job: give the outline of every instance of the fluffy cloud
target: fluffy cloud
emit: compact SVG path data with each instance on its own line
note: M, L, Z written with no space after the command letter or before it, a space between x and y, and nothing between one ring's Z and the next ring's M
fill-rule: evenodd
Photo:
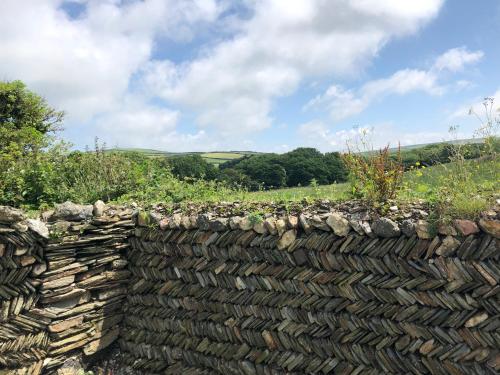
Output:
M180 2L160 0L121 2L112 0L99 1L95 0L79 1L84 7L84 12L75 19L71 18L62 8L65 2L61 0L25 0L21 3L16 0L3 0L0 5L0 67L3 79L20 79L28 83L31 88L45 96L55 106L66 110L70 120L81 121L90 119L95 115L112 110L119 106L127 92L132 75L150 59L156 35L170 35L177 38L188 38L195 24L212 21L217 18L220 10L214 0L204 0Z
M238 34L217 44L192 61L177 65L169 61L153 61L145 69L144 86L155 89L150 93L157 95L171 103L176 103L198 114L197 120L201 126L214 127L223 134L250 132L268 127L272 122L270 115L273 99L291 94L306 78L330 76L351 75L360 71L391 38L400 37L413 33L437 14L442 4L442 0L427 0L403 4L396 0L391 1L361 0L347 2L339 0L326 1L318 0L298 0L291 3L285 0L248 2L252 17L242 22Z
M301 140L301 144L310 146L326 152L327 151L338 150L343 151L349 148L359 148L364 151L362 143L366 141L368 149L376 149L387 146L396 147L399 143L401 146L439 142L450 139L450 134L446 131L432 131L410 132L400 129L389 123L366 125L356 128L345 130L334 130L326 124L320 121L313 121L300 125L297 132ZM470 134L461 133L457 135L460 139L470 137Z
M463 70L466 65L477 63L483 56L483 51L469 51L464 47L448 50L437 58L434 63L428 70L406 69L398 71L389 77L366 82L359 90L347 90L337 85L330 86L325 93L317 96L305 105L305 109L321 107L326 107L334 120L341 120L359 113L366 109L373 102L391 94L402 95L412 92L419 91L425 92L431 95L442 95L446 88L439 83L440 78L444 71L455 72Z

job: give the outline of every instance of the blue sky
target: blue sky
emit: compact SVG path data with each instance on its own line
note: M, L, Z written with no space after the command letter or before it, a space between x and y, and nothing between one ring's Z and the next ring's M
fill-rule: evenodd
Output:
M500 3L496 0L423 0L416 2L365 0L248 0L244 1L214 0L123 0L3 0L0 6L0 79L22 79L32 89L42 94L55 107L66 111L63 137L79 148L91 145L96 135L109 146L153 148L171 151L248 150L282 152L301 146L315 147L323 151L341 150L366 130L374 146L423 143L449 139L448 126L459 125L458 137L471 137L479 123L466 113L472 105L479 112L482 97L493 96L500 105L500 42Z

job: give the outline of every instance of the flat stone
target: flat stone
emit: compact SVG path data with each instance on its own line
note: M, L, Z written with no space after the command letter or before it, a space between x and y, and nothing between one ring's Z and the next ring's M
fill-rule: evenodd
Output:
M416 231L415 227L415 223L413 220L407 219L403 221L402 220L400 227L400 228L402 232L405 236L410 237L414 235Z
M370 237L370 238L374 238L375 236L369 223L370 222L364 221L360 221L359 224L366 235Z
M260 234L265 234L267 233L267 229L265 225L264 221L262 221L255 224L254 223L253 230L256 232Z
M304 214L300 214L299 217L299 222L300 226L306 234L308 234L312 232L312 229L308 219Z
M54 220L58 220L79 221L88 219L92 217L93 213L93 205L84 205L76 204L67 200L66 202L60 204L56 204L54 212L50 219L54 221Z
M436 254L440 256L447 256L451 254L460 246L461 242L454 237L452 236L448 236L443 239L443 240L440 246L436 249Z
M47 239L49 238L49 230L45 223L40 220L36 219L27 219L26 222L29 229L44 238Z
M298 227L298 217L293 215L288 215L286 218L286 222L288 227L292 229L294 229Z
M21 233L27 232L29 228L27 224L24 222L16 222L10 225L14 229L18 232L23 232Z
M429 239L434 237L432 234L432 230L431 226L429 222L424 220L418 220L415 226L415 229L417 234L419 238L424 239Z
M455 236L458 234L456 230L452 225L441 223L439 223L437 229L439 234L444 235L448 235Z
M229 218L229 225L232 230L239 229L239 224L242 219L242 217L238 216L233 216Z
M275 222L277 234L281 237L286 230L287 225L284 219L279 219Z
M364 235L366 234L363 228L361 224L363 222L359 220L352 220L352 219L348 221L350 225L353 230L360 235Z
M60 321L55 321L57 322L52 323L48 326L48 330L53 333L60 332L64 331L68 329L79 325L83 323L83 315L80 315L75 317Z
M272 217L269 217L264 220L264 224L267 230L270 234L275 235L277 234L276 221L276 219Z
M241 219L238 224L239 229L246 231L253 229L253 224L249 217L247 216L246 216L242 218Z
M95 202L93 206L93 210L92 212L95 217L99 217L103 216L105 211L107 208L106 204L101 200L99 200Z
M3 223L7 223L9 224L15 222L22 221L26 219L26 217L23 211L19 209L8 206L0 206L0 222Z
M469 328L474 327L486 320L488 318L488 314L485 312L484 313L478 314L472 317L466 321L465 326L465 327Z
M454 221L454 225L460 235L467 236L471 234L478 233L479 229L475 222L469 220L457 219Z
M228 219L226 218L218 218L211 220L209 223L208 229L212 231L217 232L226 231L228 228Z
M349 221L340 214L338 213L332 213L327 217L326 222L337 236L346 236L349 232L351 227L350 226Z
M380 237L388 238L392 237L396 237L400 235L400 230L397 223L388 218L379 218L374 221L371 228L375 234Z
M25 255L20 257L20 263L22 267L26 267L27 266L35 263L36 262L36 258L32 256L28 255Z
M162 218L159 222L159 226L160 230L166 230L170 228L170 222L169 218L165 217L166 218Z
M118 338L119 332L118 326L105 334L98 339L94 340L89 343L83 348L83 352L87 355L92 355L108 346Z
M178 213L175 214L169 217L169 224L168 224L170 229L179 229L181 226L182 219L182 215Z
M290 229L283 234L277 244L278 249L282 250L287 248L288 247L295 241L296 237L296 230L292 229Z
M485 232L491 235L496 238L500 238L500 221L496 220L494 220L480 219L479 224L480 228Z

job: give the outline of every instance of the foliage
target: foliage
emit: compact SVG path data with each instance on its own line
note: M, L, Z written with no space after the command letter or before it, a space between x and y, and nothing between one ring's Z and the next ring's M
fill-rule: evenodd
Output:
M213 165L208 163L201 155L197 154L193 154L189 155L179 156L169 158L168 161L172 169L172 173L177 177L181 179L190 178L213 180L217 178L217 169Z
M247 178L240 178L240 182L245 186L251 190L267 189L298 186L307 186L312 179L316 180L318 184L327 184L346 181L347 173L339 153L331 153L323 154L312 148L299 148L281 155L275 154L263 154L248 156L237 160L233 160L225 163L220 166L222 173L221 178L225 178L224 174L226 170L236 170ZM236 172L230 172L233 176Z
M402 164L400 151L398 151L398 156L395 161L390 155L389 146L386 147L376 152L366 155L350 152L344 155L343 159L350 173L351 179L352 193L354 197L366 199L372 203L381 204L386 202L390 199L394 199L403 186L403 178L404 168Z
M44 158L40 151L50 146L52 140L51 133L56 131L63 118L63 113L55 110L49 106L43 98L28 90L21 81L4 82L0 81L0 202L11 204L18 204L23 201L23 197L26 193L24 181L22 175L27 173L27 168L39 167L40 159Z

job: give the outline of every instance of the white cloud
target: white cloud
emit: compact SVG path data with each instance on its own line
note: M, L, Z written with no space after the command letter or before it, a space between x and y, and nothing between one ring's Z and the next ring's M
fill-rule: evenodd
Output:
M239 33L232 38L220 42L193 61L178 65L168 61L154 61L145 68L144 85L157 95L172 103L176 103L198 113L198 123L202 126L215 128L223 133L246 133L269 127L272 122L270 115L273 99L291 94L296 90L301 82L308 78L330 76L351 75L360 71L391 38L404 36L415 32L437 14L442 4L442 0L427 0L403 4L395 0L390 1L360 0L348 2L344 1L300 0L294 1L277 0L248 2L254 16L242 22Z
M465 47L451 49L439 56L428 70L408 69L400 70L389 77L370 81L357 90L347 90L337 85L330 86L325 93L317 96L307 103L304 109L326 107L334 120L341 120L360 113L373 103L389 95L403 95L412 92L419 91L434 95L442 95L447 88L439 83L443 70L454 72L461 70L468 64L473 64L479 61L483 55L483 51L468 51ZM458 81L456 87L460 89L465 81Z
M353 148L359 147L363 152L362 139L368 144L368 149L378 149L385 146L396 147L400 144L402 146L446 141L450 139L450 134L446 131L430 131L426 130L415 132L407 131L400 129L389 123L366 125L356 128L344 130L334 130L326 124L320 121L314 121L300 125L297 132L301 140L301 145L306 145L317 148L323 152L338 151L345 151L348 147ZM465 138L471 135L467 133L460 133L458 138Z
M154 44L154 37L158 34L187 38L198 23L209 22L217 18L219 10L214 0L204 0L180 2L160 0L121 2L112 0L96 1L79 1L85 5L85 11L77 18L73 19L61 9L64 0L23 0L2 0L0 7L0 79L22 79L33 89L46 97L52 105L66 110L70 120L85 121L118 105L127 92L131 76L149 60Z
M484 55L483 51L477 51L469 52L465 47L461 47L448 50L447 52L438 57L438 58L434 64L433 68L439 71L442 70L448 70L452 72L462 71L466 65L472 64L476 63L481 60Z

